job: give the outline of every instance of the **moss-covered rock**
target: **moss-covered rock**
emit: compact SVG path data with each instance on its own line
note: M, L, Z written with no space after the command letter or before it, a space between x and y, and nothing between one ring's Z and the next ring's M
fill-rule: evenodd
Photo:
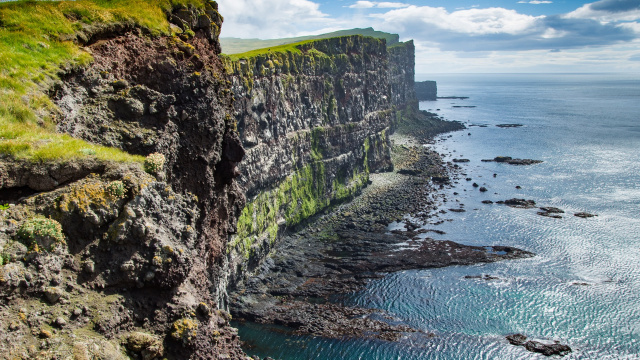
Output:
M30 251L37 253L41 251L53 252L57 251L66 244L65 237L63 233L61 224L55 220L41 216L37 216L28 220L21 225L17 233L18 238L22 241L29 247Z

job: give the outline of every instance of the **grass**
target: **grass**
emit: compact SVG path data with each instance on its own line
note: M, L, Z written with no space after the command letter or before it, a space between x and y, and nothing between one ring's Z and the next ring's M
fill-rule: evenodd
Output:
M75 34L85 26L100 23L130 22L139 26L152 36L170 35L170 28L164 12L179 4L204 7L207 0L79 0L75 1L20 1L0 3L0 63L4 65L0 70L0 154L32 160L72 159L93 156L105 160L142 162L143 158L125 153L119 150L95 145L55 132L55 126L59 116L57 109L44 92L56 78L60 69L85 66L91 63L92 56L71 40Z
M275 48L284 45L296 43L309 40L315 40L354 35L359 35L368 36L376 38L384 38L388 46L398 43L399 39L399 35L374 30L373 28L343 30L320 35L278 39L271 39L267 40L259 39L220 38L223 53L229 55L245 53L258 49Z
M316 40L306 40L297 42L270 47L251 50L246 52L235 54L225 54L225 57L232 61L237 61L241 59L248 59L265 54L272 53L292 53L299 54L303 52L299 49L300 45L314 42Z

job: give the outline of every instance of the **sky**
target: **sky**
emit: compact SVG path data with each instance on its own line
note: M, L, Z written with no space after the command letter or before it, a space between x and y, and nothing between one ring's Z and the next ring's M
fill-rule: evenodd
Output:
M270 39L323 33L346 29L372 27L377 30L399 34L402 41L413 40L416 46L416 73L497 73L520 72L640 72L640 0L602 0L593 2L566 0L422 0L374 1L352 0L321 1L303 0L218 0L220 11L224 18L221 37L230 37Z

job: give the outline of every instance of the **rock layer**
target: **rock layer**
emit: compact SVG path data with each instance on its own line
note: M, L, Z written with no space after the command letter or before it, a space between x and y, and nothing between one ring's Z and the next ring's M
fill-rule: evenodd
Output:
M215 2L203 1L192 6L179 6L165 14L171 23L172 36L152 36L142 27L132 24L78 24L77 42L94 58L88 66L67 70L48 92L59 109L56 130L90 142L119 148L133 154L146 155L157 152L167 160L156 178L142 171L140 164L120 165L97 160L63 161L35 164L4 157L0 162L0 202L10 202L14 206L1 212L0 230L0 297L7 306L0 309L0 318L13 325L11 331L0 330L0 351L9 358L126 358L190 358L197 359L244 358L236 333L229 325L230 316L216 309L225 292L223 279L224 250L244 201L243 192L235 180L244 151L231 118L233 97L220 56L218 37L222 20ZM52 243L34 237L52 231L61 238L55 250L36 245ZM29 221L40 227L21 237L20 233Z
M370 173L392 169L388 137L396 120L408 108L417 108L413 86L414 70L414 49L412 41L387 48L384 40L357 36L346 36L304 43L294 48L229 59L226 64L232 75L232 88L235 96L234 115L246 156L239 168L242 175L238 179L245 188L249 200L239 219L237 233L229 250L229 281L233 284L257 266L276 241L282 230L296 226L327 207L353 197L366 185Z

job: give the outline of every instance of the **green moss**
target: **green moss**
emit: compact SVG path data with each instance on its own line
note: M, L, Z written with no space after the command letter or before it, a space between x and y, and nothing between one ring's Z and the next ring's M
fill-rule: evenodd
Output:
M251 254L251 246L258 237L267 237L272 243L276 240L279 228L278 220L282 218L287 226L294 226L317 213L329 205L331 198L327 195L325 166L322 161L316 161L295 172L286 179L274 190L263 192L245 206L238 221L238 231L230 248L236 248L248 258Z
M29 246L29 250L33 252L48 251L54 251L60 246L66 244L65 237L63 233L61 224L55 220L39 216L28 220L20 227L17 233L18 238L22 240L25 244Z
M326 150L324 145L324 141L326 134L326 129L322 127L316 127L311 130L311 155L314 160L320 160L326 156Z
M306 73L335 73L338 68L343 69L351 64L352 59L356 61L362 61L363 57L358 53L377 52L385 52L386 48L384 40L366 37L359 35L353 35L317 40L309 40L250 51L244 53L221 56L228 73L240 76L270 76L276 73L283 74L296 74L302 71Z
M320 160L316 160L296 171L279 184L275 189L261 193L255 198L247 203L238 220L237 232L228 249L233 249L248 259L253 255L253 245L257 239L268 239L271 244L276 240L280 228L279 224L282 220L287 227L293 227L334 204L353 198L367 183L369 179L369 168L358 168L348 176L340 172L333 181L327 181L327 174L324 162ZM316 135L324 134L325 130L317 127Z
M60 69L84 66L92 61L91 55L72 42L75 33L87 25L102 23L135 23L153 36L170 34L170 28L165 13L178 5L189 5L204 8L208 2L204 0L83 0L79 1L20 1L0 3L0 61L3 65L0 74L0 88L2 95L0 102L0 154L6 154L19 158L43 160L82 158L91 156L103 160L130 162L143 162L141 157L133 156L116 149L92 145L80 140L54 133L58 115L55 106L43 92L56 77Z
M363 146L364 158L363 162L363 166L366 170L366 172L369 172L369 166L368 162L369 158L369 154L371 149L370 143L370 139L367 137L364 142Z
M5 252L1 252L3 253L0 253L0 267L9 263L13 260L11 255Z
M346 36L359 35L381 39L385 39L388 46L398 43L400 35L376 31L372 28L358 29L342 30L320 35L291 38L266 40L256 39L248 39L224 38L220 39L223 53L228 54L238 54L248 52L257 49L263 49L276 47L283 44L289 44L298 43L303 41L325 39Z

